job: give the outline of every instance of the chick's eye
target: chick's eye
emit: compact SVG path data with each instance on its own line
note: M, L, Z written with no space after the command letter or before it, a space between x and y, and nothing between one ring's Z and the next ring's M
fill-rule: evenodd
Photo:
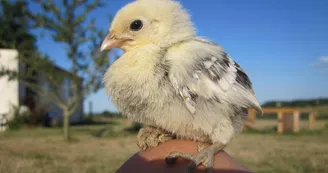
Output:
M130 29L133 31L139 31L143 26L143 24L141 20L137 20L133 21L130 25Z

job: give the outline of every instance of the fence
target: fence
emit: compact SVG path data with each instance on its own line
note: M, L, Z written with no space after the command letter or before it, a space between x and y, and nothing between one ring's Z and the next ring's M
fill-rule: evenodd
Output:
M277 131L278 133L289 132L299 132L300 130L300 114L303 113L307 113L309 114L308 119L309 121L308 126L309 130L313 130L315 129L316 115L316 111L310 108L263 108L263 112L264 114L273 113L277 114ZM256 111L250 108L249 112L249 116L248 120L254 123L256 120Z

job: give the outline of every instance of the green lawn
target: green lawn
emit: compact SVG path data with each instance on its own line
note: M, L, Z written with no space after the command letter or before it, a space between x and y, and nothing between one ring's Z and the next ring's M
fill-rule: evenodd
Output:
M0 134L0 173L108 173L113 172L133 154L138 151L135 141L136 133L124 130L132 124L124 119L107 119L107 121L112 123L108 125L74 126L71 131L74 137L73 141L69 143L64 142L61 135L61 129L45 129L41 128L33 129L26 129L18 131L11 131ZM276 173L321 173L328 172L328 130L319 129L320 131L309 133L278 135L274 133L263 133L247 132L240 135L235 138L226 150L229 153L236 159L254 171L261 173L269 172ZM263 121L259 120L257 125L268 124L267 120Z

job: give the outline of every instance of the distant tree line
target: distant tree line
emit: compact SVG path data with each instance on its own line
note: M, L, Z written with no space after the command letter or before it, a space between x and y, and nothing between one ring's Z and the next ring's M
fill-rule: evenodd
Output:
M123 117L122 114L117 112L104 111L100 113L93 114L93 116L97 116L110 117L114 117L119 118Z
M270 101L263 104L262 107L310 107L319 106L328 105L328 98L320 98L316 99L301 99L289 101Z

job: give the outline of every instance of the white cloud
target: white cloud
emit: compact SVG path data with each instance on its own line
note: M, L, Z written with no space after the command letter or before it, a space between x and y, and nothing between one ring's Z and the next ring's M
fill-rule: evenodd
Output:
M312 64L313 67L324 68L328 68L328 56L321 56L323 57L319 57L317 61Z
M319 62L323 63L326 64L324 63L328 64L328 56L323 56L319 58Z
M322 56L320 57L319 57L317 61L312 64L312 67L320 69L322 72L328 72L328 56Z

